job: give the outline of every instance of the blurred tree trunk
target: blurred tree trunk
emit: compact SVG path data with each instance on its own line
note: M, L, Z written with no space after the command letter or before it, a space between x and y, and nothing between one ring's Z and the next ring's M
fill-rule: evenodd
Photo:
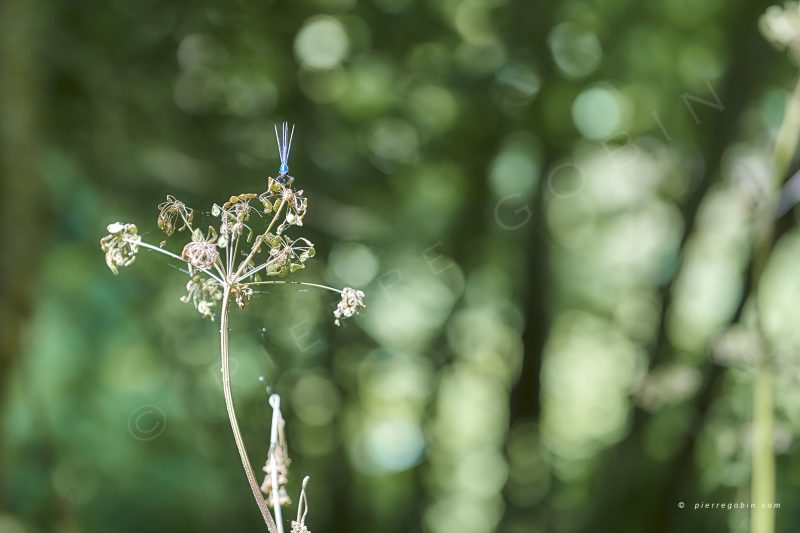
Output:
M540 389L541 385L540 375L543 351L549 335L550 321L550 290L549 239L544 210L547 179L543 170L531 203L531 219L526 226L524 235L526 252L527 276L523 300L525 323L522 335L524 350L519 379L512 388L509 407L511 428L523 421L538 422L541 409ZM509 43L522 49L529 45L530 34L546 35L556 24L557 7L554 2L537 7L537 17L530 21L526 15L527 5L523 3L509 8L504 33ZM516 118L517 123L534 132L546 132L547 126L540 99L525 113ZM543 169L564 156L564 147L543 137L541 141L545 147L546 160L541 163ZM538 65L542 79L549 79L557 76L553 62L548 60L549 50L544 49ZM521 19L526 24L520 25Z
M3 288L0 303L0 424L2 424L3 404L7 394L9 375L21 351L21 331L32 310L32 279L42 248L42 224L40 207L42 190L38 164L40 149L39 120L39 94L41 61L39 57L39 2L35 0L4 0L0 5L0 229L0 284ZM0 484L0 508L5 498Z

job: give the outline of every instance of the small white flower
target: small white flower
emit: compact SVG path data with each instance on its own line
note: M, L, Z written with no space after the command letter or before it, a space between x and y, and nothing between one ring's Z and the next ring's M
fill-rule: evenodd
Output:
M363 301L365 295L363 291L357 290L346 286L341 293L341 299L337 306L336 310L334 311L335 321L334 321L337 326L341 326L341 319L351 317L358 313L359 308L365 308Z

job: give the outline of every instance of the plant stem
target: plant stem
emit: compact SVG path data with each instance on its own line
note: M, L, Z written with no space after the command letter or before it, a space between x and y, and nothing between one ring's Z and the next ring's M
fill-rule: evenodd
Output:
M229 286L225 285L220 314L220 345L223 389L227 411L236 445L239 452L243 468L247 477L251 490L270 533L278 533L278 529L269 511L268 505L261 493L260 488L256 480L238 424L234 408L230 382L230 376L228 350L228 323L230 292Z
M770 533L774 531L775 518L773 509L760 508L761 505L775 502L775 462L773 448L773 428L774 412L773 389L773 377L772 368L763 363L757 371L754 386L754 440L752 486L752 501L756 506L751 515L751 533Z
M775 524L775 509L760 506L775 503L775 466L773 429L774 425L774 395L773 378L774 371L769 340L763 328L763 322L759 305L759 287L774 243L776 208L784 181L800 135L800 80L798 80L792 94L787 100L785 114L777 135L772 156L771 179L760 207L754 215L752 294L764 347L764 352L756 370L753 393L753 446L751 488L751 501L756 505L751 514L751 533L773 533Z
M278 527L279 533L284 533L280 499L278 469L276 458L276 454L278 446L279 424L281 423L280 406L280 398L277 394L270 397L270 403L273 409L270 438L270 458L272 486L272 490L273 510Z

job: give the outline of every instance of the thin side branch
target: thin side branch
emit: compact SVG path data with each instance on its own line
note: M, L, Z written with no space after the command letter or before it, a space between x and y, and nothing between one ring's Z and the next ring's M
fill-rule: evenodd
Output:
M270 280L268 281L262 281L245 283L244 286L271 285L299 285L319 288L340 294L343 291L329 286L308 282L297 281L281 280Z
M143 241L137 241L135 245L145 248L159 252L170 257L178 260L184 263L187 263L187 261L181 257L173 253L156 246L150 244ZM210 271L206 269L198 269L222 285L223 283L222 279L215 275Z

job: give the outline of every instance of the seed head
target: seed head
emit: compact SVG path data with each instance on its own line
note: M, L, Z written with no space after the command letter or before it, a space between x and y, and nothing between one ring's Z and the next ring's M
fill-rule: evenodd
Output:
M118 222L107 225L109 234L100 240L100 246L105 255L107 265L114 275L119 274L118 267L124 267L128 266L134 262L141 238L138 234L137 227L133 224L125 224Z
M195 242L190 242L185 245L182 252L182 257L194 267L201 270L208 269L212 267L219 257L217 246L209 241L202 240Z
M168 194L165 202L163 202L157 206L159 213L157 220L157 225L167 236L171 236L177 228L179 232L187 228L187 224L191 224L193 217L193 211L185 206L187 205Z
M341 299L337 306L336 310L334 311L335 323L337 326L341 326L341 319L351 317L358 313L359 308L365 308L365 304L363 302L364 292L353 288L345 287L341 293Z
M179 299L184 303L192 303L200 314L205 318L213 320L217 302L223 297L223 291L221 287L215 280L198 275L194 275L189 281L186 286L188 293Z

